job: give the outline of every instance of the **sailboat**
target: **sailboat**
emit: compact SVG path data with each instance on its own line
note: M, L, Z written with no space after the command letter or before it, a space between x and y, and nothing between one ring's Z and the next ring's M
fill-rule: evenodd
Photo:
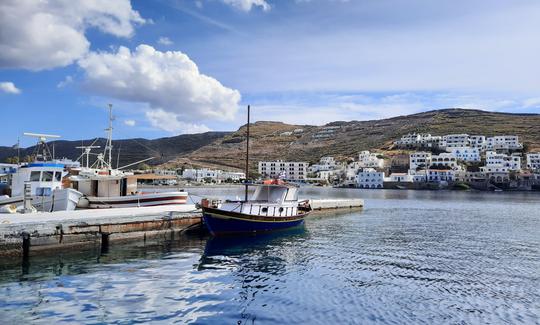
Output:
M186 191L148 192L139 191L137 184L137 175L131 172L124 171L123 169L146 161L153 158L146 159L118 168L112 168L112 136L113 124L112 105L109 105L109 125L107 129L108 136L104 153L97 154L97 158L91 166L90 161L91 150L101 148L98 146L89 146L77 147L83 149L83 153L80 158L86 161L86 165L77 171L72 171L73 175L69 178L73 187L85 195L80 199L78 207L94 209L153 206L187 204L188 194Z
M262 184L254 185L255 190L252 196L248 199L249 151L250 106L248 106L247 140L245 173L246 177L244 200L228 201L223 202L219 201L202 200L201 205L203 216L203 220L210 233L215 236L238 233L257 233L290 228L303 225L304 219L311 210L308 201L298 201L298 186L288 184L279 179L267 180Z

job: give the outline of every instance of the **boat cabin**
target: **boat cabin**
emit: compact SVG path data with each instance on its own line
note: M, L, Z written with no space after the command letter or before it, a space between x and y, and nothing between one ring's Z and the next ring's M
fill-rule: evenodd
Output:
M219 208L224 210L251 215L277 217L296 216L298 213L298 188L293 186L285 185L268 185L258 185L251 197L247 202L241 201L228 201L221 204Z
M98 197L112 197L132 195L137 193L137 179L131 175L121 174L110 174L110 171L93 169L82 172L69 178L72 183L72 187L87 196Z
M32 196L50 196L54 190L63 188L62 179L67 173L64 169L64 164L35 162L20 166L13 176L11 193L13 197L24 195L24 184L28 182L30 185Z

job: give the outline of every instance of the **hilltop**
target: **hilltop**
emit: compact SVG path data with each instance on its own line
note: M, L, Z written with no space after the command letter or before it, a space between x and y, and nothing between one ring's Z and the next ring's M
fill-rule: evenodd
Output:
M324 155L332 155L342 159L356 156L360 150L376 150L388 152L393 150L393 142L405 134L415 132L430 133L434 135L440 135L460 133L481 134L488 136L507 134L517 134L530 150L540 150L540 114L513 114L454 108L452 109L437 110L386 119L366 121L333 122L324 126L292 125L276 122L257 122L251 125L252 136L250 146L251 162L250 169L256 170L257 161L278 159L314 162ZM240 129L194 151L181 159L174 160L166 165L179 167L188 165L227 168L243 168L245 156L245 125ZM325 134L330 126L335 130L329 138L316 138ZM294 129L303 129L302 133L289 135Z
M117 140L113 140L113 165L122 166L151 157L155 157L146 164L154 165L161 164L189 153L229 134L229 132L207 132L198 134L188 134L171 137L160 138L151 140L141 138ZM91 151L97 153L103 152L106 143L106 139L102 138L77 141L68 141L62 140L48 142L51 151L54 146L55 157L75 159L81 155L81 149L76 149L77 146L93 144L102 148ZM11 147L0 147L0 161L5 161L6 158L17 156L17 150ZM20 153L21 157L30 155L35 151L35 146L27 148L22 148ZM120 157L119 162L115 161Z

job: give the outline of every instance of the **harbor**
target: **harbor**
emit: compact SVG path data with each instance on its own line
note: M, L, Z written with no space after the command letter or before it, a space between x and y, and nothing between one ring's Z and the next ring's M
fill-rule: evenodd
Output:
M151 207L125 208L98 210L82 210L45 213L33 213L21 215L7 214L0 214L0 257L5 258L27 257L38 254L47 253L52 256L58 251L77 249L86 246L94 246L106 251L111 243L132 240L145 240L156 237L168 238L172 235L179 234L195 226L202 227L202 213L194 203L184 205ZM314 210L318 211L360 209L364 204L363 200L357 199L351 200L341 199L309 200Z

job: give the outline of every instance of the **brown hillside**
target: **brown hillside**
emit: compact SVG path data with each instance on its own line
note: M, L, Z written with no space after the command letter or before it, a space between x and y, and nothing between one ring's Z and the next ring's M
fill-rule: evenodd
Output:
M481 134L488 136L507 134L517 134L530 150L540 150L540 114L512 114L460 109L445 109L381 120L365 121L337 122L331 123L326 126L307 126L292 125L276 122L258 122L251 125L252 136L250 146L251 169L255 170L258 161L279 159L314 162L324 155L333 155L341 158L352 157L362 150L391 150L392 142L408 132L423 132L439 135L458 133ZM245 126L235 132L198 149L182 159L171 161L169 165L187 165L243 169L245 156ZM340 126L330 138L317 139L312 136L320 133L327 126ZM284 136L279 134L299 128L305 129L301 135Z

